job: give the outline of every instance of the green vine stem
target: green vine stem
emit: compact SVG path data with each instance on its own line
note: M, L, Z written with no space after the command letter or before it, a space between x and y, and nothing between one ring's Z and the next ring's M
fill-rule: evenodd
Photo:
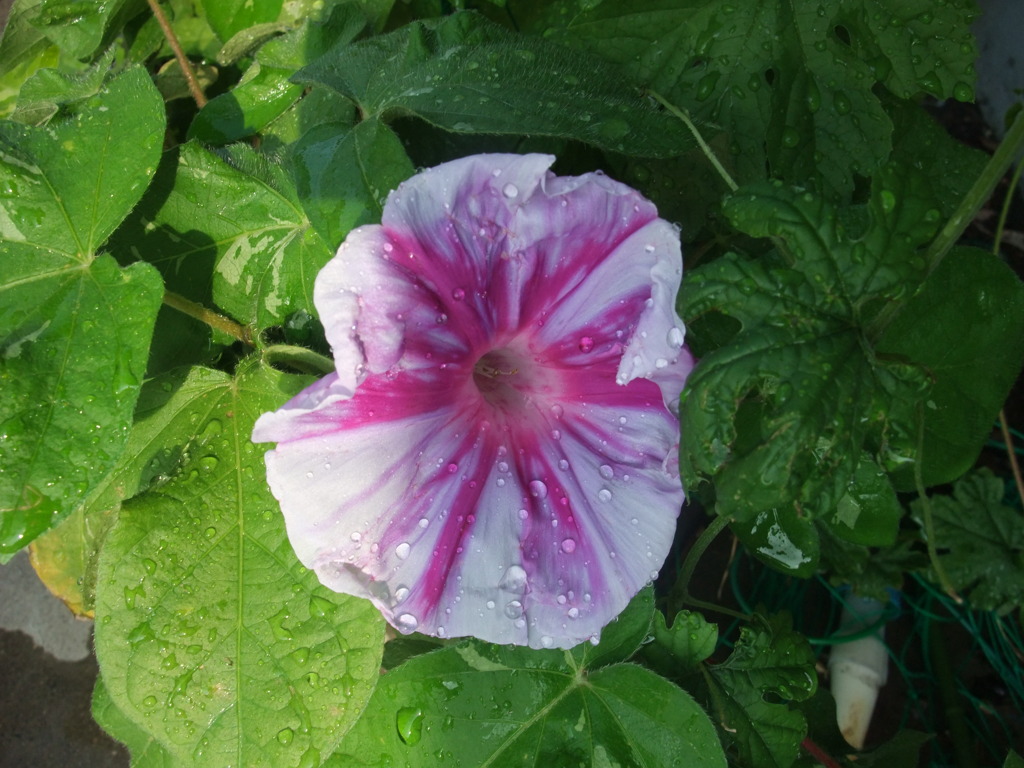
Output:
M253 346L253 341L249 329L224 316L217 313L176 293L168 291L164 294L163 303L205 324L214 329L227 334L249 346Z
M304 373L320 376L330 373L335 370L334 362L328 358L304 347L294 345L278 344L266 347L263 351L264 357L268 362L286 365Z
M186 80L190 92L198 107L202 108L208 102L200 87L190 62L185 54L169 21L160 6L158 0L147 0L150 8L171 48Z
M935 540L935 536L932 505L923 481L921 457L923 453L924 435L924 417L922 405L918 404L917 412L918 420L917 458L914 463L914 478L916 489L922 508L922 519L929 561L942 588L950 597L958 603L962 603L962 598L955 589L939 558Z
M738 611L693 597L690 592L690 582L697 566L707 549L713 541L732 521L732 517L716 516L710 522L689 550L680 572L677 583L682 585L681 592L681 599L683 603L705 611L711 611L745 621L749 621L751 617Z
M732 177L721 164L717 157L706 142L686 112L678 108L655 91L651 90L650 95L656 100L671 114L683 122L691 132L705 156L714 167L731 191L735 192L739 188Z

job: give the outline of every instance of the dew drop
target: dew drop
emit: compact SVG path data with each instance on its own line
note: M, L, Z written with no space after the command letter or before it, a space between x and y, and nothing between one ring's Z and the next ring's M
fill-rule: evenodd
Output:
M509 183L504 186L502 191L504 195L508 198L512 199L517 197L519 193L518 189L513 183Z
M565 471L569 469L569 463L566 459L561 459L558 463L559 469Z
M614 477L614 472L611 466L606 464L604 464L599 467L599 473L602 478L609 480Z
M411 545L407 542L402 542L396 546L395 551L396 556L401 560L405 560L409 556L411 549Z
M519 509L517 513L517 516L522 520L526 520L528 516L528 511L525 509Z
M488 600L486 603L486 607L489 609L494 609L496 603L492 600Z
M395 591L394 596L396 605L401 603L405 601L408 596L410 591L408 587L403 586L399 586Z
M420 740L423 730L423 710L417 707L403 707L394 715L394 725L398 732L398 737L411 746Z
M576 548L576 542L571 538L565 538L561 543L561 548L564 553L570 554L574 552Z
M578 346L579 350L584 353L588 353L592 351L594 347L594 339L589 336L584 336L579 339Z
M458 471L458 465L454 463L449 463L447 466L447 470L450 475Z
M452 296L455 301L462 301L465 297L465 293L464 289L460 288L455 288L452 292Z
M572 619L576 619L579 615L579 609L573 605L567 612L568 617Z
M655 361L655 367L658 369L663 369L669 365L669 361L664 358L657 358Z
M421 518L418 522L419 527L424 529L429 526L429 519L425 518Z
M504 612L507 617L511 619L515 619L520 618L523 614L523 607L521 602L514 600L505 605Z
M406 632L410 632L415 631L418 626L418 621L415 616L409 613L403 613L396 618L400 629Z
M597 495L599 500L603 502L607 502L611 500L612 496L612 492L607 488L601 488Z
M679 327L673 327L668 332L667 340L669 345L673 348L678 349L682 347L684 342L684 333Z
M542 499L546 498L548 491L546 484L539 480L534 480L529 483L528 488L531 495L536 498Z
M509 466L507 462L498 462L497 467L498 471L504 473L508 472Z
M557 404L551 406L551 411L555 418L559 419L563 416L564 411L563 407Z
M543 648L551 648L554 642L552 637L545 635L540 638L540 643Z
M521 566L515 565L511 565L506 570L499 584L499 588L505 591L517 594L524 594L527 590L527 581L528 577L526 572Z
M353 532L350 534L350 538L352 541L357 543L361 541L361 534L358 532Z

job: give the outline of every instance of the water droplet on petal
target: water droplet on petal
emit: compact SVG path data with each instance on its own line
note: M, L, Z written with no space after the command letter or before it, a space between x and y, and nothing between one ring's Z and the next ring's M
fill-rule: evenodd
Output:
M579 609L574 606L567 611L568 618L574 619L579 616Z
M551 406L551 411L555 418L559 419L563 416L564 411L563 407L557 404Z
M647 244L644 249L646 253L653 253L655 250L655 246L651 244Z
M576 542L571 538L566 538L561 543L561 548L564 553L570 554L574 552L576 548Z
M610 501L612 497L612 493L609 489L605 488L601 488L598 493L598 499L604 502Z
M519 509L517 513L518 517L522 520L526 520L529 514L527 510L525 509Z
M539 480L534 480L529 483L528 487L531 495L536 498L542 499L546 498L548 491L546 484Z
M465 298L465 293L464 289L460 288L455 288L452 292L452 296L455 301L461 301Z
M554 642L552 637L545 635L540 638L540 643L543 648L551 648Z
M408 596L410 591L407 587L403 586L399 586L395 591L394 596L396 605L404 601Z
M411 549L410 544L406 542L402 542L396 546L395 551L396 556L401 560L405 560L409 556Z
M564 471L569 469L569 463L566 459L561 459L558 463L559 469Z
M495 602L492 600L488 600L486 603L486 607L489 609L493 609L495 606Z
M406 632L413 632L418 626L418 620L411 614L405 613L398 616L397 619L398 625L400 629Z
M429 525L429 521L426 517L419 519L418 524L420 528L427 528Z
M584 336L579 339L578 347L582 353L588 353L593 350L594 346L594 339L589 336Z
M519 193L518 189L513 183L509 183L504 186L502 191L505 196L511 199L517 197Z
M447 467L447 470L449 474L455 473L458 469L458 465L454 463L449 463Z
M679 327L673 327L668 332L667 341L670 346L677 349L682 347L684 342L684 333Z
M527 572L520 566L511 564L505 572L499 584L499 588L505 591L517 594L524 594L527 590Z
M614 472L611 466L604 464L599 467L599 473L602 478L609 480L614 477Z
M514 600L505 605L504 612L507 617L511 619L515 619L521 617L523 613L523 607L521 602Z

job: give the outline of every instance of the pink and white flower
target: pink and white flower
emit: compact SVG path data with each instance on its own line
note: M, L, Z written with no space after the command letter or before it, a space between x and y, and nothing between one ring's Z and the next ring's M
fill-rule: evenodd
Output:
M684 325L673 310L683 268L677 231L639 193L598 173L559 178L548 171L554 158L540 155L478 155L425 170L390 194L380 224L356 228L316 279L315 301L335 356L336 370L255 424L254 441L279 443L266 457L269 484L284 512L289 538L300 560L336 591L369 598L395 628L446 637L473 635L488 641L565 648L593 638L659 570L669 549L684 495L677 470L679 431L676 403L693 361L683 345Z

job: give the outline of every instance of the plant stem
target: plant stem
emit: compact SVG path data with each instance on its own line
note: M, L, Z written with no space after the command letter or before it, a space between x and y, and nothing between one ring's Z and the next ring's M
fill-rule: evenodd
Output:
M185 78L191 95L199 108L205 106L207 100L200 87L191 64L185 54L169 21L160 6L158 0L147 0L152 12L172 49Z
M307 348L294 345L279 344L269 346L264 349L264 357L268 362L286 364L302 372L320 376L334 371L335 367L333 361Z
M916 489L922 506L925 540L930 563L943 590L954 600L959 604L963 602L948 576L939 558L935 541L935 537L932 506L930 499L927 495L923 481L922 468L922 458L924 443L924 415L920 404L917 409L919 430L917 445L917 454L914 465L914 477Z
M739 188L731 176L725 169L704 139L686 112L678 108L652 89L649 93L667 110L685 124L694 137L702 151L714 167L731 191L735 192Z
M697 565L710 544L718 535L733 520L729 517L715 516L691 547L684 562L677 582L682 584L681 597L683 603L706 611L712 611L738 619L747 621L751 618L746 614L693 597L690 592L690 582Z
M227 334L250 346L254 345L249 329L197 303L191 301L175 293L168 291L164 293L163 303L217 330Z
M1005 410L1001 409L999 413L999 420L1004 442L1007 447L1008 456L1017 489L1018 495L1021 499L1024 499L1024 480L1016 455L1011 433L1009 427L1005 414Z
M965 230L980 209L991 196L995 188L1015 158L1024 146L1024 109L1017 114L1013 124L1000 145L958 207L929 247L925 256L928 267L928 274L934 271Z
M841 768L840 764L819 745L808 737L803 739L801 746L809 755L819 763L827 768Z

